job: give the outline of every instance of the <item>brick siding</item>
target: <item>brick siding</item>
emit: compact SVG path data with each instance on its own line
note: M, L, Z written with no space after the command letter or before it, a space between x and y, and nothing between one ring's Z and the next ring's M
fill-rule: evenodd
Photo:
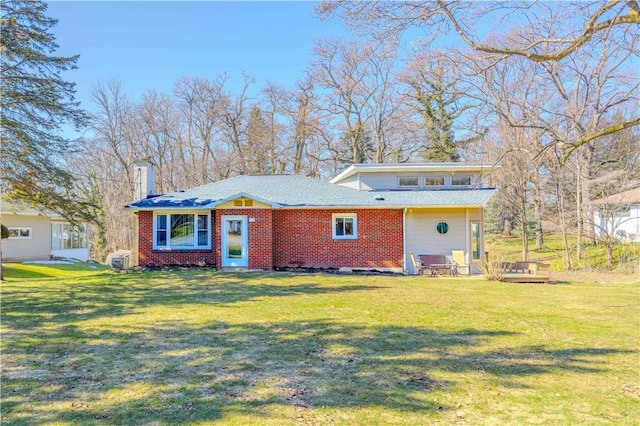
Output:
M211 249L183 250L153 250L153 211L138 211L138 265L143 266L187 265L216 265L215 251ZM214 242L216 233L212 231L211 236ZM214 221L213 213L210 220ZM212 243L212 249L216 246ZM216 229L212 226L211 229Z
M226 215L242 215L256 220L248 222L249 269L270 269L277 267L338 268L342 267L363 268L403 268L403 227L402 210L363 209L339 210L326 209L318 210L225 209L211 211L212 250L153 250L153 211L138 211L139 235L139 265L207 265L220 266L222 257L221 246L221 216ZM357 213L357 239L349 240L332 239L332 217L333 213Z
M298 267L331 268L349 267L358 268L403 268L403 219L402 210L363 209L359 210L326 210L274 210L273 215L274 267ZM349 240L332 239L332 213L357 213L357 239Z
M248 269L273 269L272 240L272 209L220 209L215 211L215 214L218 219L215 225L216 233L219 237L215 241L216 253L216 257L220 265L222 257L221 230L222 222L221 218L225 215L242 216L247 216L248 220Z

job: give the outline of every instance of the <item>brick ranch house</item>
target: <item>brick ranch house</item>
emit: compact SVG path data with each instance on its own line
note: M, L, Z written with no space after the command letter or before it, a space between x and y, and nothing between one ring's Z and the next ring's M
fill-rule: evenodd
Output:
M153 169L149 163L136 163L139 199L125 207L138 216L137 261L139 265L209 265L220 268L272 269L277 268L344 268L415 273L408 253L451 255L453 250L462 251L469 273L479 272L484 252L483 231L484 207L496 190L483 186L483 178L496 167L484 164L446 163L408 164L354 164L327 183L299 175L244 175L182 191L158 196L153 195Z

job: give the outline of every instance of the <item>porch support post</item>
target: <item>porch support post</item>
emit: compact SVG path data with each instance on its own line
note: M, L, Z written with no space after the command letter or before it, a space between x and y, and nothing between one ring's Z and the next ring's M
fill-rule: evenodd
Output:
M465 257L469 266L469 270L471 270L472 260L471 249L472 251L471 245L471 241L470 237L471 229L469 218L469 208L465 208L465 230L466 228L465 237Z
M406 217L407 209L406 206L403 210L403 269L404 273L408 274L409 272L407 266L407 253L406 232Z

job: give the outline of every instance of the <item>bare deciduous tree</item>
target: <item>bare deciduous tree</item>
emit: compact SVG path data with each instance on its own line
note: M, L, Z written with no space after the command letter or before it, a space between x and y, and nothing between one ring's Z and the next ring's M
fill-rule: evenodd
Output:
M362 2L354 0L323 1L316 9L321 17L327 19L336 14L360 34L372 35L380 39L397 39L410 28L422 30L424 46L428 47L434 39L454 31L465 44L494 64L513 57L519 57L550 67L577 54L599 53L607 49L606 44L617 40L618 46L635 45L640 37L640 7L637 1L612 0L605 3L597 1L585 2L522 2L518 3L501 1L485 2L448 1L440 0L429 2ZM640 115L624 116L621 121L597 127L572 141L573 149L589 143L597 138L640 125ZM493 28L487 32L484 27Z

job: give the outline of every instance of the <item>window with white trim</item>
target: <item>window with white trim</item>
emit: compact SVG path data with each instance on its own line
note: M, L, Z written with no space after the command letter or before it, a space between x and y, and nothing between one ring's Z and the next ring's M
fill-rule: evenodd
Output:
M357 239L357 214L353 213L337 213L332 215L332 233L333 239Z
M87 224L72 225L71 223L51 223L51 246L52 250L65 250L87 248L88 246L88 231Z
M419 178L416 176L402 176L398 177L398 187L403 188L415 188L419 187Z
M32 237L32 228L28 227L8 227L9 235L8 239L31 239Z
M201 212L199 213L158 213L154 214L153 244L154 249L203 249L210 248L210 212Z
M445 177L443 176L428 176L426 177L425 178L425 186L444 186L445 184Z
M480 226L480 222L476 221L471 221L471 231L472 253L472 257L475 261L481 259L481 241Z
M451 183L452 186L470 186L471 184L471 177L469 176L452 176Z

